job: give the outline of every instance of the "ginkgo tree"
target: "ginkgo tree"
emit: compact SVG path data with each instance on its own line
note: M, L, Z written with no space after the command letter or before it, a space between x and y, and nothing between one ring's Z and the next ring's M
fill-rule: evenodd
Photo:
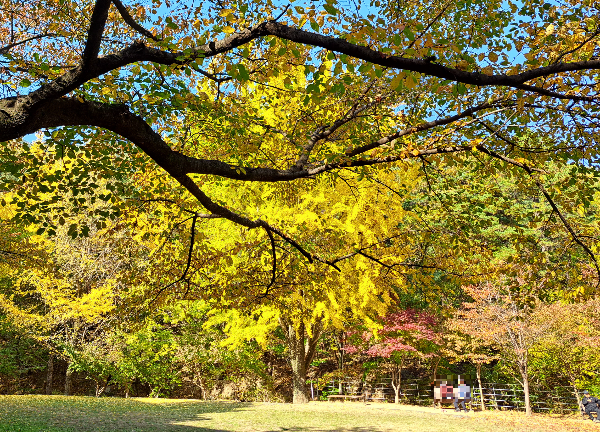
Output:
M598 157L597 128L598 23L595 3L571 0L557 5L536 0L518 1L485 0L446 2L377 2L342 5L333 0L281 4L270 1L232 2L86 0L1 0L0 57L1 66L0 133L2 167L19 181L37 183L41 179L24 175L27 165L13 158L14 149L27 146L27 135L41 131L47 143L69 151L89 153L88 162L79 168L76 182L81 189L96 190L96 183L87 181L89 171L112 171L115 175L144 169L131 161L141 150L210 215L216 215L241 226L283 239L310 262L321 261L322 249L309 250L263 213L246 214L235 187L223 202L203 185L214 178L251 182L284 182L312 178L349 168L386 167L405 159L455 161L457 154L496 159L515 169L544 192L544 162L549 160L591 163ZM246 106L248 91L263 92L273 77L284 77L274 97L265 97L263 104L280 107L278 124L267 124L256 108ZM201 133L218 144L210 152L181 120L191 111L203 112L210 120ZM596 263L590 245L561 219L576 244ZM300 110L289 116L282 104L293 93L300 102ZM224 117L235 122L226 135L212 125ZM294 89L297 66L301 66L307 83ZM36 210L24 205L18 216L37 218ZM520 140L523 130L536 130L536 139ZM278 142L263 152L262 139ZM248 136L249 124L258 127ZM64 174L52 174L57 182Z
M258 321L227 316L226 321L236 321L230 328L232 346L239 340L254 338L278 325L283 330L293 377L294 402L307 402L306 375L315 353L316 345L323 331L328 328L344 329L347 321L358 319L368 327L375 327L377 317L384 315L398 286L405 286L405 277L423 268L441 266L432 256L420 256L421 232L427 229L415 222L412 231L397 229L400 222L407 224L414 215L402 208L403 200L378 183L366 179L358 180L358 174L350 172L344 174L345 181L336 180L332 186L331 180L324 177L311 183L306 183L291 191L282 189L280 185L241 185L237 190L247 197L247 212L265 211L296 238L312 249L320 250L322 259L330 261L328 266L305 266L284 241L265 242L251 234L233 231L229 220L216 221L224 227L210 233L203 241L222 245L221 249L235 248L235 255L224 258L215 272L208 271L208 277L200 275L190 278L188 295L212 296L221 295L222 301L216 307L245 310L251 316L260 317ZM379 172L377 178L381 182L395 184L398 176L412 176L404 171L392 173ZM358 249L342 257L347 241L358 245ZM325 200L324 191L331 187L336 188L334 199ZM416 167L409 167L415 183L418 179ZM265 194L272 196L268 201L263 199ZM371 205L376 200L381 206Z

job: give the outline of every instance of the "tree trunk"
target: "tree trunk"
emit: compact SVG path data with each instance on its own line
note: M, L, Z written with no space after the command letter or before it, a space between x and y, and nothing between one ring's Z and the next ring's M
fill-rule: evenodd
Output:
M582 405L581 399L577 386L576 387L575 382L573 379L572 384L575 396L577 401L578 407L581 407Z
M292 370L292 378L293 404L309 402L310 398L306 381L308 369L316 351L316 346L322 330L322 322L319 320L311 326L312 334L308 336L305 325L302 321L296 328L289 319L282 317L279 322L283 328L289 348L289 358Z
M305 403L309 402L308 392L306 386L306 371L304 367L304 363L302 358L302 354L298 353L295 353L295 357L291 359L292 370L293 378L293 404Z
M96 398L100 398L108 386L113 376L109 375L105 382L103 383L99 381L96 382Z
M46 395L51 395L52 393L53 382L54 362L54 357L51 353L48 360L47 369L46 390L45 388Z
M293 403L296 404L309 402L308 392L306 386L306 372L305 362L306 354L304 341L305 335L305 327L303 322L296 331L291 325L288 329L290 336L290 357L293 379Z
M481 377L481 370L482 366L481 362L476 364L477 378L479 387L480 395L480 403L482 412L485 411L485 404L483 391Z
M436 361L435 360L435 365L433 371L433 378L432 380L435 386L435 384L437 376L437 371L439 366L440 360L441 362L441 357L438 357Z
M403 365L403 358L399 364L396 363L392 372L392 386L394 390L395 394L395 403L398 404L400 403L400 394L401 380L401 376Z
M526 415L529 415L528 416L532 414L530 403L529 384L527 370L525 367L525 369L521 371L522 378L523 382L524 395L525 399L525 403Z
M200 388L202 397L202 400L206 400L207 399L206 390L204 383L205 382L201 379L203 378L198 378L197 380L199 388Z
M338 346L337 355L338 365L338 369L343 372L344 366L344 333L342 330L337 338L336 336L336 341ZM338 394L343 394L343 381L341 377L338 386Z
M72 381L72 370L70 367L70 362L67 362L67 367L65 375L65 385L64 392L65 396L69 396L71 395Z

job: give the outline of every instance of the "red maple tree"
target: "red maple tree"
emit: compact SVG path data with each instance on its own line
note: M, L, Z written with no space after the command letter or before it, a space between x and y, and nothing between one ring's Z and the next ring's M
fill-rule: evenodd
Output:
M438 331L439 319L433 314L427 311L419 311L410 308L389 313L381 319L382 328L375 332L370 331L356 332L347 336L355 342L346 346L345 351L349 353L362 353L374 358L381 358L389 368L392 386L395 393L395 403L399 403L400 396L401 374L406 359L418 357L423 358L431 357L441 343L441 337Z

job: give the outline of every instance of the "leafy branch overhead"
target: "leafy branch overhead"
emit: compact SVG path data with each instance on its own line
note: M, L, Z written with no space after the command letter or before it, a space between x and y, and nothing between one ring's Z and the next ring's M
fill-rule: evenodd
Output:
M581 171L592 167L598 157L598 49L600 30L595 6L573 1L557 5L534 0L517 2L493 0L454 2L375 2L368 7L346 6L334 1L295 3L282 8L267 0L251 2L140 1L0 0L3 18L0 28L0 75L3 84L0 96L0 139L12 177L27 177L14 159L15 149L28 147L25 137L42 131L46 145L90 153L88 170L136 170L135 165L123 162L141 150L209 213L248 228L265 230L273 259L271 284L276 280L276 236L309 259L337 265L304 246L264 214L251 217L235 194L237 182L290 182L353 169L367 176L374 167L396 165L412 159L424 165L450 165L474 159L484 167L482 175L492 174L499 161L507 172L522 171L524 182L533 181L562 221L572 239L596 263L593 250L571 225L544 184L547 163L579 164ZM230 179L228 200L217 199L207 183ZM191 257L196 220L193 215ZM186 279L189 261L181 279Z

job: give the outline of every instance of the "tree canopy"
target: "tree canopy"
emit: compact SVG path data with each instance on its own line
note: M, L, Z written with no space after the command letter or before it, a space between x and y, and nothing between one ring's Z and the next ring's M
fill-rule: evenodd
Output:
M29 134L42 133L44 145L78 155L69 181L61 170L44 174L48 185L34 194L39 207L21 206L17 217L40 218L35 214L50 198L46 194L67 187L94 192L100 187L97 178L118 178L118 192L136 194L135 184L123 180L155 163L196 201L193 212L199 216L224 218L250 229L259 228L292 246L309 261L328 261L281 229L265 212L248 212L238 191L239 182L288 182L351 169L367 175L371 167L388 166L410 159L451 165L464 161L497 159L502 170L514 170L542 192L576 244L595 262L592 249L569 224L546 187L546 161L576 164L584 172L598 157L597 105L598 39L597 7L594 2L569 1L557 4L538 1L375 2L346 5L332 0L284 5L266 1L251 2L137 1L2 0L1 47L0 149L4 184L42 182L30 169L31 159L26 157ZM213 179L230 179L223 197L205 184ZM173 185L154 183L156 197ZM481 171L481 176L491 175L499 166L491 164Z

